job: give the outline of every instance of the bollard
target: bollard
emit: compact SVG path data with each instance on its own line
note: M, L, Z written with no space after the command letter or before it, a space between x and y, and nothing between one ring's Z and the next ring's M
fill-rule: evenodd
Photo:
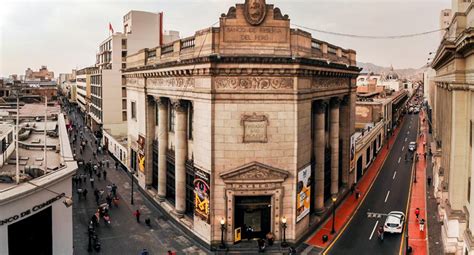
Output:
M327 242L328 240L328 236L327 235L323 235L322 238L323 243Z

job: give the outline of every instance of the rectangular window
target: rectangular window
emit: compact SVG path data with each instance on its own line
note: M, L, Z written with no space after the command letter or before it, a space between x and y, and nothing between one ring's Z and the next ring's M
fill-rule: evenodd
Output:
M193 107L191 103L190 102L188 109L188 138L189 140L193 140Z
M126 103L126 99L123 99L122 102L122 110L126 110L127 108L125 107L127 107Z
M174 132L175 128L175 110L171 104L169 106L170 111L169 109L169 130L170 132Z
M158 126L159 124L159 104L155 104L155 126Z
M122 119L123 121L127 121L127 113L128 112L124 111L122 113Z
M136 102L132 101L131 102L131 118L135 120L136 120Z
M167 164L166 183L166 199L173 205L175 205L175 164L171 162L168 161Z
M153 142L153 161L152 180L152 186L154 189L158 189L158 150L158 143L155 139Z
M194 202L195 197L194 190L194 169L191 167L186 167L186 215L187 215L192 218L194 213Z

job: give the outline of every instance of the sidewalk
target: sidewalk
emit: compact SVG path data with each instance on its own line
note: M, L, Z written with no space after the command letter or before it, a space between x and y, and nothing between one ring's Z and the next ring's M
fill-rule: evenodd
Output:
M342 231L343 231L347 223L365 198L366 194L367 194L379 173L390 151L385 144L379 152L374 162L373 162L357 185L361 193L361 197L357 200L354 195L350 195L337 207L336 212L335 227L337 231L334 235L330 234L332 226L332 216L328 218L316 232L316 233L309 238L306 243L313 246L324 249L331 244L335 237ZM390 148L394 144L403 123L396 128L393 136L389 140ZM323 243L322 239L323 234L328 236L328 241Z
M428 130L427 121L423 122L425 115L423 111L421 111L419 116L420 126L420 134L424 134L418 137L417 146L417 154L419 155L419 159L415 166L415 171L411 193L409 210L407 215L408 221L408 232L409 243L408 245L412 247L412 254L428 254L428 250L427 235L429 226L426 201L426 189L427 179L426 173L428 157L425 160L424 153L428 151L426 146L429 146L427 139ZM420 231L419 223L415 216L416 207L420 209L420 219L425 219L425 227L424 231Z

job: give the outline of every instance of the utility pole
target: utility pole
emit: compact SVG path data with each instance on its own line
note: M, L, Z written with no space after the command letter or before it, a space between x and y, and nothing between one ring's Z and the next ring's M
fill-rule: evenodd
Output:
M48 170L47 163L47 96L45 96L45 107L44 124L44 164L45 174Z
M19 162L19 122L19 100L20 88L17 88L17 104L16 111L17 109L16 124L16 139L15 143L16 161L16 183L18 184L20 183L20 179Z

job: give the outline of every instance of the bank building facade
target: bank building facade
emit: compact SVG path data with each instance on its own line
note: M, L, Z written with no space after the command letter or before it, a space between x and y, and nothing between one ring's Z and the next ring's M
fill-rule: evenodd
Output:
M351 136L354 132L356 78L360 70L356 66L356 53L313 38L309 32L290 28L290 19L277 8L263 0L248 0L242 4L237 4L221 15L218 27L202 29L193 36L150 49L145 49L127 57L127 67L124 71L127 89L128 135L131 169L135 172L140 185L173 219L207 245L219 245L223 234L224 242L229 245L251 238L261 238L271 231L277 241L282 241L284 231L286 240L291 243L301 241L328 210L332 197L339 197L353 183L354 175L350 153Z

